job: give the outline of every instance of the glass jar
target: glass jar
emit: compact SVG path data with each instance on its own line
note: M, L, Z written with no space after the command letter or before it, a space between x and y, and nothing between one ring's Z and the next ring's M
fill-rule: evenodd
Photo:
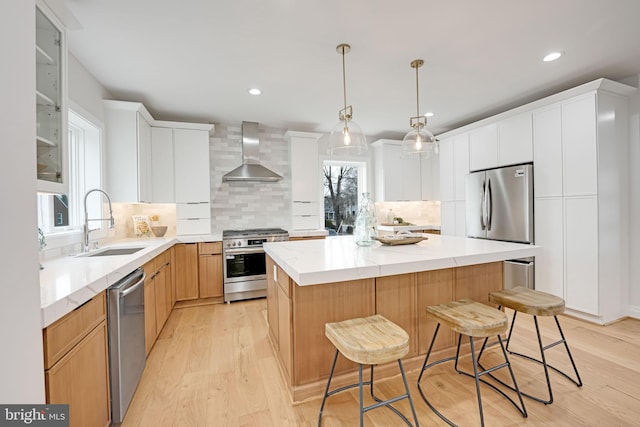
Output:
M377 221L375 205L369 196L369 193L365 192L362 199L356 218L354 232L353 234L354 240L358 246L371 246L375 240L374 238L377 236Z

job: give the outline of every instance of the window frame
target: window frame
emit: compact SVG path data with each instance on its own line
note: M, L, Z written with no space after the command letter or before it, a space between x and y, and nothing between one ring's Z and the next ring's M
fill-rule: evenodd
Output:
M70 237L75 236L80 239L84 215L83 198L86 191L92 188L102 188L104 168L104 124L89 112L70 100L68 107L68 126L69 138L68 142L69 160L69 191L67 195L69 203L69 225L56 227L53 223L53 196L49 194L38 194L37 210L38 224L42 227L47 240L47 248L62 246L68 243ZM92 156L94 161L99 164L99 170L92 173L90 179L84 177L86 156ZM107 232L102 224L94 224L98 229L93 236L97 238L105 237ZM103 210L102 201L96 196L94 209Z
M324 209L325 199L324 168L327 166L338 166L336 167L346 166L355 167L357 171L357 198L356 215L357 213L357 206L361 205L363 193L367 192L367 184L368 180L367 173L367 169L368 163L366 159L337 159L328 157L321 159L321 171L322 175L321 186L322 201L321 206L322 211L323 225L327 219ZM335 212L333 212L334 221L335 223Z

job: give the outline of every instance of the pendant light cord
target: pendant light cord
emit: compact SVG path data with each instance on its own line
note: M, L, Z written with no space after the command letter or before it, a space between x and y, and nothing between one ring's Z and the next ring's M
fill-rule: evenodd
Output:
M345 128L347 125L348 120L347 117L346 110L347 106L346 87L346 78L345 57L345 46L341 46L342 56L342 63L343 85L343 94L344 110L344 114Z
M419 95L418 76L418 66L415 67L416 73L416 117L418 117L420 116L419 111Z

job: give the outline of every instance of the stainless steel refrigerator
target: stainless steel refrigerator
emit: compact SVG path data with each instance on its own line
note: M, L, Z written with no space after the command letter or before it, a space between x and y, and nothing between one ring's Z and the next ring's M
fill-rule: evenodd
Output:
M466 224L466 232L468 237L530 244L534 244L533 195L533 164L523 164L473 172L467 175L465 180ZM534 287L534 258L504 261L504 288L519 286Z

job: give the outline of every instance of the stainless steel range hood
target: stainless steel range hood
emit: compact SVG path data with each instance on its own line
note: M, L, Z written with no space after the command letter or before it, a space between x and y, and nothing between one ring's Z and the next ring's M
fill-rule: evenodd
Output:
M233 181L274 182L281 180L282 176L279 175L263 166L259 162L259 136L258 123L254 122L242 122L242 146L243 164L223 176L222 180L225 182Z

